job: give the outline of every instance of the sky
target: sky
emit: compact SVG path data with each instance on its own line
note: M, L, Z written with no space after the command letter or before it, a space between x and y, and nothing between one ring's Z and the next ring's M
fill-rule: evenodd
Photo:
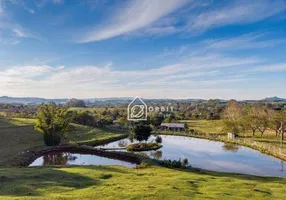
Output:
M131 97L139 96L145 98L170 98L239 99L260 99L272 96L286 97L286 89L285 85L286 69L286 0L127 0L6 0L0 0L0 96L60 98Z

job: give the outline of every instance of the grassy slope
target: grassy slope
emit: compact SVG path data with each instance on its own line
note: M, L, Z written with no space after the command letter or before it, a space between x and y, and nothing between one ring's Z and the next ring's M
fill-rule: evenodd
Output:
M218 199L225 200L247 199L268 200L273 199L280 200L285 199L285 188L286 180L277 178L264 178L242 175L238 175L209 172L204 172L200 173L183 170L169 169L161 167L152 167L144 169L132 169L116 166L84 166L80 167L75 166L71 167L56 168L52 167L30 168L14 169L16 168L4 169L0 169L1 178L0 191L0 199L80 199L161 199Z
M33 126L30 125L26 126L23 124L20 126L14 124L9 121L2 119L0 119L0 163L5 160L9 157L16 154L16 153L21 152L26 149L44 145L43 142L42 135L38 132L34 130Z
M202 132L212 134L223 133L223 121L221 120L184 120L181 122L186 122L188 124L189 128L189 129L193 129Z
M28 149L40 146L44 146L42 134L34 130L35 119L15 118L8 121L0 118L0 164L10 157L18 153ZM87 141L102 140L119 136L121 133L116 133L112 131L108 131L106 130L93 128L86 126L84 126L73 124L75 128L75 132L71 133L66 140L73 142L78 141Z
M101 140L116 137L122 135L122 133L120 133L117 131L113 131L111 130L94 128L86 126L75 124L73 124L74 128L75 128L75 132L70 134L68 137L68 139L70 142L74 142L78 141L83 142L90 142L96 140Z

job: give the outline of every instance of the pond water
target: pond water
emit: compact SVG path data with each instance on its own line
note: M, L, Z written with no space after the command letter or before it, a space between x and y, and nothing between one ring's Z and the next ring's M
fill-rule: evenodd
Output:
M269 176L286 177L286 170L283 170L283 162L276 158L260 153L260 152L246 147L223 143L224 142L209 141L209 140L178 136L171 136L161 135L163 148L155 151L139 152L147 155L152 158L161 159L168 159L175 160L187 158L191 166L193 167L222 172L230 172L248 174L262 176ZM138 142L137 140L132 142L128 139L124 139L122 140L110 143L100 147L107 148L114 148L123 147L131 143ZM148 141L154 141L156 137L151 136Z
M134 167L137 165L131 163L118 160L111 159L94 155L79 154L63 153L53 153L45 155L37 159L31 164L28 166L33 166L54 165L122 165L128 167Z
M230 172L263 176L267 176L286 177L286 172L283 168L283 162L276 158L263 154L258 151L245 147L223 143L224 142L209 141L209 140L178 136L169 136L161 135L163 148L153 151L137 152L158 160L168 159L175 160L187 158L192 167L221 172ZM56 153L43 156L35 160L30 166L53 165L120 165L130 167L134 167L135 165L127 162L91 155L87 155L64 153ZM95 147L98 148L120 148L125 147L129 144L139 142L135 140L131 141L128 139L124 139L110 143L106 145ZM155 140L155 136L151 136L148 141L150 142ZM117 150L121 152L126 150Z

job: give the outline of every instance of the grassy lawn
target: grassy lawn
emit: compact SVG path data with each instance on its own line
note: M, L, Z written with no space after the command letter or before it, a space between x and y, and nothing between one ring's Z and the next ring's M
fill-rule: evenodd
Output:
M92 127L75 124L72 124L75 129L75 131L68 136L68 140L71 142L91 142L97 140L103 140L115 137L122 135L122 133L115 131L104 129L94 128Z
M0 178L1 182L0 187L0 199L81 199L156 199L219 199L223 200L236 199L247 199L268 200L273 199L280 200L285 199L285 189L286 179L272 178L264 178L251 176L209 172L193 172L185 170L179 170L153 166L145 169L133 169L117 166L74 166L58 168L50 167L0 169Z
M0 118L0 164L10 157L18 153L28 149L40 146L44 146L42 134L35 130L34 129L35 119L15 118L7 120ZM74 124L71 125L76 129L68 135L67 141L72 142L79 142L77 141L86 142L99 141L114 138L123 134L118 132L95 128Z
M198 131L200 132L212 134L219 134L224 133L223 128L223 121L221 120L183 120L180 122L184 122L188 124L189 128L189 129L193 129Z
M0 119L0 163L4 161L11 156L16 154L16 153L24 151L26 149L44 145L42 135L38 132L34 130L33 126L30 126L16 125L12 122L2 119Z
M30 126L35 125L36 121L36 119L24 118L13 118L9 120L10 122L17 126L23 126L32 125Z

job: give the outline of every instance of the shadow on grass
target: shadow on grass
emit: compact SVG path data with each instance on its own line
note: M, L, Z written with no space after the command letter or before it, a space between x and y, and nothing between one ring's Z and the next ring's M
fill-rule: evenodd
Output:
M83 165L85 166L79 165L74 165L70 167L73 167L71 168L78 167L79 167L83 169L96 170L100 171L101 172L108 172L115 173L128 174L132 173L128 170L130 170L130 168L124 166L116 165ZM64 166L65 168L70 166ZM118 167L114 168L116 167L113 166L120 166Z
M86 176L83 176L78 173L72 173L68 172L55 168L23 168L22 169L16 168L4 169L0 169L0 196L38 196L45 195L40 191L51 192L56 191L59 186L60 190L83 189L91 186L95 186L100 184L100 179L92 179Z
M227 178L232 179L238 179L246 181L249 181L254 180L252 181L266 182L268 183L273 182L286 184L286 179L281 177L265 177L250 175L244 174L232 173L218 172L205 170L196 168L182 169L175 169L175 168L173 169L182 172L187 172L194 173L202 175L217 177Z

